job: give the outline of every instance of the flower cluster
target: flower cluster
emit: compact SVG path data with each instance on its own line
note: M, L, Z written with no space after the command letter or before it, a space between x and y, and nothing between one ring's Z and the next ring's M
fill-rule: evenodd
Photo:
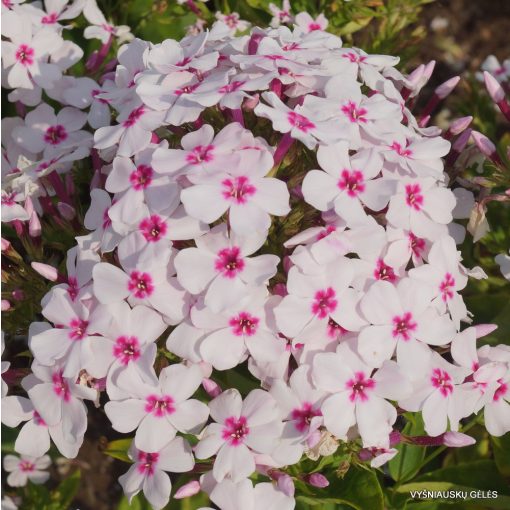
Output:
M464 267L456 245L464 239L464 227L452 220L468 216L473 199L465 189L453 189L442 159L462 136L467 123L441 137L441 130L427 125L431 112L417 120L409 106L430 76L431 68L423 65L407 77L396 69L398 58L343 47L340 38L324 31L326 20L297 17L295 28L253 29L249 35L235 37L227 20L216 22L211 31L154 44L137 39L120 46L115 67L104 60L115 38L129 39L127 28L110 26L91 0L58 3L59 11L4 1L4 67L10 100L18 102L20 117L5 119L3 216L23 236L40 237L40 215L54 215L66 223L77 221L71 172L74 162L90 157L95 171L91 180L91 203L83 222L90 233L76 237L77 245L68 252L66 274L39 262L33 268L56 283L41 301L43 321L31 324L29 346L34 358L32 372L21 381L28 398L3 394L4 424L22 427L14 447L23 457L4 459L12 485L43 479L51 441L65 457L76 457L87 429L88 400L99 406L99 394L113 429L133 438L129 454L133 464L119 480L128 498L142 491L155 510L166 506L173 488L168 473L191 473L191 482L176 494L180 498L203 490L220 509L294 508L294 478L285 471L304 456L317 459L319 446L329 437L335 450L339 440L355 444L360 458L378 467L395 455L396 416L405 412L421 413L430 444L469 444L459 430L460 420L483 410L487 431L498 436L510 430L510 350L503 346L477 348L477 339L491 331L487 326L467 326L472 320L461 294L470 278L484 273ZM99 38L104 46L86 61L93 79L62 74L83 55L80 49L63 38L64 22L82 11L91 24L84 36ZM248 391L227 387L230 371L240 371L253 384ZM328 484L325 478L304 473L301 479L321 488ZM450 81L436 91L436 104L456 85ZM250 476L256 472L266 480L254 486Z

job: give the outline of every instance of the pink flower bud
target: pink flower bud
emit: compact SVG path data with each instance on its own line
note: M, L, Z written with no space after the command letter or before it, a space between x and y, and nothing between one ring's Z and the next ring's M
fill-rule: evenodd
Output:
M255 94L251 97L245 99L242 106L244 110L250 111L254 109L257 105L258 104L260 99L260 95L259 94Z
M307 475L305 478L305 482L315 487L322 488L324 488L329 486L329 482L325 476L319 473L312 473L314 474Z
M11 243L7 240L3 238L1 238L1 251L3 252L9 250L11 247Z
M10 301L2 299L1 302L1 311L6 311L10 309L11 307Z
M32 200L30 196L27 196L25 200L24 207L28 215L32 215L34 213L34 209Z
M76 215L76 211L74 207L73 207L68 204L62 202L58 202L60 203L57 203L57 208L59 212L64 219L69 220L69 221L74 219Z
M30 236L34 238L42 236L41 235L41 230L42 230L40 221L38 216L36 212L34 211L30 217L28 225L29 225L28 230Z
M484 135L478 132L473 130L471 134L474 141L479 150L487 157L491 159L496 152L496 148L492 141Z
M505 99L505 93L503 89L499 83L491 74L484 70L483 76L484 76L485 85L490 96L493 102L497 104Z
M220 394L222 393L222 391L219 385L214 381L208 378L204 378L202 381L202 386L207 393L210 397L214 398Z
M160 140L159 136L155 133L153 132L151 135L151 143L156 144L157 144L161 141Z
M460 134L458 138L455 141L452 146L453 152L459 153L463 151L463 150L467 144L472 133L472 130L468 128Z
M450 447L463 447L472 445L476 443L476 440L472 437L462 433L451 431L447 431L443 436L443 445Z
M19 301L23 300L25 296L23 290L21 289L16 289L12 291L11 296L12 296L14 300Z
M283 473L278 476L277 481L277 485L278 489L286 495L290 497L294 497L295 489L294 483L292 479L289 475Z
M499 327L495 324L480 324L474 326L476 333L476 339L481 338L488 335L498 328Z
M448 80L440 85L436 88L434 93L438 96L439 99L443 99L447 97L456 87L460 80L460 76L456 76Z
M471 123L474 117L470 116L469 116L464 117L453 120L449 128L449 132L453 135L455 136L466 130Z
M392 447L400 443L402 438L401 435L400 431L397 430L393 430L390 434L389 438L390 446L391 447Z
M435 60L431 60L430 62L425 65L425 68L423 72L423 76L426 80L427 81L429 80L435 68L436 62Z
M319 442L321 438L321 433L319 430L315 430L312 434L309 435L306 441L309 449L314 448Z
M36 262L32 262L31 265L32 269L33 269L42 276L50 281L58 281L58 272L56 268L47 264Z
M195 480L187 483L181 487L175 492L174 497L176 499L181 499L193 496L200 492L201 488L200 483Z

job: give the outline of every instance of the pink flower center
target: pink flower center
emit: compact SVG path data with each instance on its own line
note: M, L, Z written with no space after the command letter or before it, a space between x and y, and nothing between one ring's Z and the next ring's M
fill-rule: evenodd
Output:
M15 205L15 195L17 195L13 192L9 193L6 193L2 195L1 202L2 205L11 206Z
M194 147L192 151L186 156L186 161L190 164L197 165L203 162L208 162L213 160L214 145L207 145L205 146L199 145Z
M308 30L311 31L319 30L321 29L321 25L317 23L313 22L308 25Z
M71 276L67 278L67 280L68 285L67 292L69 296L72 301L75 301L77 297L79 292L79 288L77 279Z
M113 355L124 365L128 365L131 361L139 359L141 353L138 339L134 336L121 336L116 339L115 345L113 347Z
M356 372L353 378L346 382L346 387L350 392L349 398L351 402L360 401L364 402L368 400L368 392L373 390L375 387L375 381L371 378L366 377L363 372Z
M139 119L145 114L145 107L142 105L131 111L128 117L123 123L122 125L127 128L132 126L136 124Z
M223 249L217 254L217 258L215 262L215 269L225 277L229 278L233 278L244 269L245 263L240 254L240 248L236 246Z
M417 211L420 211L423 205L424 199L423 195L421 193L421 188L419 184L407 184L405 187L406 197L406 201L407 205Z
M305 133L314 128L315 128L315 124L306 117L295 112L292 111L287 114L288 121L292 126Z
M344 328L337 323L330 317L328 321L327 329L327 333L329 337L333 339L337 339L343 334L347 332Z
M149 242L157 242L166 234L167 230L167 224L162 218L157 215L153 215L144 219L140 223L139 228L143 235L145 239Z
M38 412L34 410L33 413L33 420L36 425L41 426L47 426L47 425Z
M185 57L184 59L180 61L175 64L176 66L181 67L185 66L191 62L192 58L190 57Z
M255 334L258 328L259 318L253 316L246 312L240 312L236 317L232 317L229 321L229 325L232 329L234 335L239 336L251 336Z
M411 337L411 333L417 329L417 323L413 321L412 313L406 312L401 316L396 316L392 318L393 326L392 334L394 338L399 338L403 340L408 341Z
M153 293L154 287L151 276L147 273L141 272L135 270L130 273L130 279L128 283L128 290L133 293L135 297L141 299L145 298Z
M357 170L350 171L344 168L341 173L341 177L337 184L340 189L347 191L348 196L355 197L364 191L365 187L363 175L361 171Z
M57 125L48 127L45 133L44 138L45 142L51 145L57 145L66 140L68 136L66 129L61 125Z
M360 56L354 53L346 53L342 55L343 58L347 58L350 62L355 63L360 63L365 61L366 59L366 57L364 56Z
M41 19L41 23L51 25L49 24L54 24L57 22L58 18L58 13L53 12L45 16Z
M150 453L139 451L138 454L138 470L141 474L152 476L154 473L159 457L159 453Z
M16 60L25 66L31 66L34 62L34 55L35 53L34 49L25 44L21 44L16 51L15 56Z
M508 385L501 379L498 380L499 385L495 392L493 397L493 401L497 401L505 395L507 394L508 390Z
M378 259L376 267L374 271L374 276L376 280L382 280L386 281L395 282L397 278L394 271L392 267L388 266L382 259Z
M332 225L330 225L323 229L317 236L317 240L320 240L328 236L332 233L336 231L336 227Z
M221 182L224 189L222 193L225 199L238 204L245 204L250 196L253 196L256 192L256 187L251 184L248 178L249 177L242 176L231 179L226 179Z
M52 375L53 390L56 395L65 402L69 402L71 397L69 387L67 383L64 379L61 372L57 372Z
M173 398L168 395L159 396L155 395L149 395L146 399L145 411L151 414L156 417L161 417L172 414L175 412L174 402Z
M408 238L409 236L409 241L410 247L413 252L415 256L421 258L421 255L425 248L425 243L424 239L419 238L414 234L410 231Z
M78 318L76 318L70 321L69 328L70 330L68 335L70 339L75 341L77 340L81 340L85 337L87 333L88 321L83 320Z
M185 94L189 94L193 93L196 88L200 85L200 83L196 83L194 84L185 86L175 90L175 95L180 96Z
M246 82L244 81L234 81L222 87L217 91L220 93L225 94L234 92L240 89Z
M93 91L92 89L91 95L95 100L103 104L109 104L109 100L107 99L97 97L98 95L102 93L102 91L98 89L94 89Z
M264 58L274 61L283 60L283 59L288 60L282 55L274 54L270 54L268 55L264 55Z
M23 472L33 472L35 469L35 464L27 460L21 460L19 464L19 469Z
M239 18L237 14L236 13L232 13L224 16L223 20L228 27L232 28L236 28L238 24Z
M400 144L397 142L393 142L390 148L395 151L399 155L406 158L411 156L413 152L409 149L405 148Z
M303 432L307 430L313 417L322 415L319 409L314 409L311 403L304 402L300 408L293 409L291 413L291 417L294 422L294 426L299 432Z
M452 299L454 295L455 279L450 273L446 273L443 280L441 282L439 287L440 289L442 300L446 302Z
M349 101L349 102L341 107L341 111L348 117L351 122L356 123L367 123L367 118L365 117L368 112L366 108L358 107L353 101Z
M222 438L226 441L232 446L236 446L242 443L244 439L249 433L249 429L246 417L242 416L238 418L231 416L225 420L224 427L222 431Z
M151 184L153 176L153 170L151 166L141 164L130 174L129 179L131 184L135 190L145 189Z
M329 287L326 289L317 291L314 297L314 301L312 305L312 310L313 314L318 316L321 320L325 318L337 308L338 302L335 298L336 298L336 294L333 288Z
M431 379L432 386L440 390L440 393L445 397L446 397L453 392L453 385L451 381L451 376L445 371L441 369L437 368L433 370L433 373Z

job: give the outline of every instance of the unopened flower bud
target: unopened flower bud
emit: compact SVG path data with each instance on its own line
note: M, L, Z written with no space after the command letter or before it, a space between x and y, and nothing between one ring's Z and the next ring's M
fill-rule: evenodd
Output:
M292 478L288 475L284 473L280 473L277 477L277 486L279 490L289 497L294 497L295 489L294 483Z
M440 85L435 89L434 94L438 96L441 100L447 97L456 87L460 80L460 76L456 76L448 80Z
M450 447L463 447L472 445L476 443L476 440L472 437L468 435L458 432L453 431L449 431L443 434L443 445Z
M214 398L220 394L222 393L222 391L220 387L216 382L211 379L205 377L202 381L202 386L207 393L210 397Z
M485 85L490 96L494 103L498 104L505 99L505 93L501 85L491 74L484 70L483 76L484 76Z
M1 302L1 311L6 311L10 309L11 307L10 301L2 299Z
M45 278L50 281L58 281L58 272L56 268L47 264L36 262L32 262L31 265L32 269Z
M59 212L64 219L69 220L69 221L74 219L76 215L76 211L75 208L70 205L63 202L59 202L58 204L57 202L57 208Z
M200 483L195 480L187 483L178 489L175 493L173 497L176 499L182 499L193 496L200 492L201 488Z
M9 250L11 247L11 243L7 240L3 238L1 238L1 251L3 252Z
M462 117L454 120L450 125L448 132L453 136L457 136L468 128L474 118L471 116L465 116L467 117Z
M329 486L329 482L325 476L319 473L314 473L307 475L304 479L305 482L315 487L322 488Z
M496 148L492 141L487 137L481 133L477 131L472 131L471 135L476 145L482 154L491 159L496 152Z
M16 289L12 291L11 295L15 301L22 301L25 297L24 293L22 289Z
M41 236L41 232L42 230L40 221L38 216L36 212L34 211L31 215L29 220L28 227L28 231L30 236L34 238L40 237Z

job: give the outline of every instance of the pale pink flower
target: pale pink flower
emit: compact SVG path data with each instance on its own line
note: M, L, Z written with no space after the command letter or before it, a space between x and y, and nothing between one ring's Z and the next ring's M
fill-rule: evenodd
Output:
M96 0L86 0L86 1L83 11L84 16L91 25L85 28L84 33L84 37L88 39L99 39L104 45L108 42L110 38L114 37L118 38L120 43L133 39L133 36L130 31L130 27L125 25L114 26L108 22L100 10L97 5Z
M290 1L288 0L283 0L281 8L272 3L269 4L269 9L273 17L270 23L270 27L276 28L283 24L289 24L292 20Z
M299 12L295 17L295 22L296 26L302 29L305 33L312 32L318 30L325 30L328 25L328 21L326 17L322 13L314 19L312 17L309 13L305 12Z
M28 481L35 484L44 484L49 478L49 473L45 470L51 465L51 460L49 456L45 455L41 457L35 457L24 455L20 457L8 454L3 458L3 467L9 474L6 480L7 484L13 487L22 487L26 485Z

